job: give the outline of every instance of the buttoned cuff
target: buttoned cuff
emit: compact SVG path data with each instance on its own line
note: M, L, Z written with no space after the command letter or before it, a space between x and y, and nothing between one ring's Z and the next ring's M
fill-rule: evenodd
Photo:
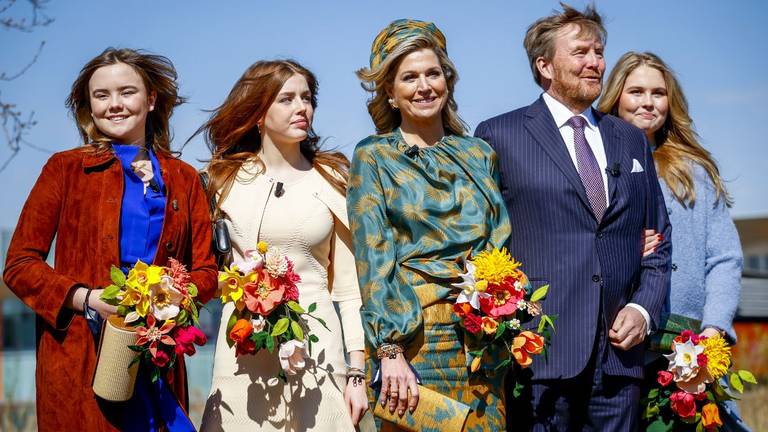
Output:
M650 316L647 311L643 307L638 304L634 303L627 303L626 306L631 307L639 311L645 320L647 325L647 330L646 335L650 335L652 332L651 320Z

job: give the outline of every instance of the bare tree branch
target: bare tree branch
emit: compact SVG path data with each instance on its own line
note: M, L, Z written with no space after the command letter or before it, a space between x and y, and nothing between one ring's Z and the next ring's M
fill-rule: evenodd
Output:
M18 154L23 145L45 153L52 153L51 151L31 143L25 139L26 134L38 123L34 118L34 111L30 111L28 115L24 115L13 103L5 102L0 96L0 121L7 146L11 153L0 166L0 172L4 171L10 163ZM31 19L23 18L19 19L12 17L0 18L0 28L25 32L32 32L35 28L50 25L54 20L45 14L44 9L50 0L25 0L31 10ZM42 41L30 61L15 74L9 74L5 72L0 72L0 81L7 82L15 80L25 74L37 61L45 45L45 41ZM5 14L18 0L8 0L0 5L0 15Z

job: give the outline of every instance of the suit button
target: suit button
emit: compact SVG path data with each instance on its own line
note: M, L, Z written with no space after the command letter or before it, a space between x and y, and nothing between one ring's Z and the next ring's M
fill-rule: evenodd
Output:
M592 277L592 281L598 283L596 282L600 282L601 279L599 275L593 275Z
M598 238L601 239L604 237L604 233L602 232L598 232L597 235Z
M678 267L677 264L673 263L671 267L673 271L677 271Z
M167 243L166 241L165 247L167 251L172 251L173 249L173 243L169 241Z

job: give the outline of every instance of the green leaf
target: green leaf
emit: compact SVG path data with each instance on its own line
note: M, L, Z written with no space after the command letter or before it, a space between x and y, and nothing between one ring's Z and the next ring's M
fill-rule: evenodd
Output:
M160 375L160 371L159 368L155 367L153 367L151 371L151 380L153 383L157 381L158 380Z
M312 318L315 318L325 329L330 331L326 323L323 319L315 317Z
M194 300L189 302L191 316L194 324L199 326L199 312L196 304Z
M280 318L277 322L272 329L271 336L277 336L281 335L286 332L290 324L290 320L287 318Z
M653 422L647 427L646 432L668 432L672 431L673 427L673 422L666 423L660 418Z
M141 361L141 356L137 355L136 355L131 361L128 366L129 369L135 364Z
M183 326L186 322L188 318L188 315L185 309L180 310L180 311L175 319L176 323L176 326Z
M116 299L119 294L122 290L121 288L116 285L112 284L105 288L101 295L100 294L100 299L104 301Z
M275 352L274 351L274 338L270 336L268 336L265 341L265 343L267 350L271 353Z
M504 333L507 327L505 321L500 321L502 322L498 325L496 333L494 337L494 339L497 339L501 337Z
M287 304L288 308L295 312L299 314L303 314L307 312L296 302L294 301L289 301Z
M317 308L317 307L316 303L313 303L308 306L308 313L314 313Z
M195 297L197 297L198 293L198 289L194 283L190 283L187 288L187 291L190 296L194 298Z
M545 285L535 290L531 297L529 301L531 302L535 302L540 300L543 299L546 295L548 291L549 287L549 285Z
M231 331L238 319L237 315L233 312L230 316L228 320L226 332L226 338L228 345L230 348L234 346L235 342L231 339L229 335L230 335Z
M659 409L658 405L651 403L649 403L646 407L643 413L643 418L647 420L654 418L658 415L660 410Z
M119 287L124 287L126 280L125 275L120 268L116 267L117 266L112 265L110 271L110 277L113 283Z
M304 334L303 330L298 322L292 320L290 323L291 329L294 335L294 338L300 341L304 341Z
M658 397L659 391L659 389L658 388L654 388L650 390L647 397L651 399Z
M696 432L704 432L705 430L702 421L699 421L696 426Z
M752 384L757 384L757 381L755 377L750 371L746 370L738 370L738 375L741 379L744 382Z
M142 346L136 345L128 345L128 348L133 351L136 352L140 353L145 351L147 349Z
M313 343L317 343L319 341L319 337L313 334L310 334L309 337L309 341Z
M123 305L119 305L118 307L117 305L117 314L120 316L125 316L130 312L130 308L127 306Z
M729 380L731 387L738 391L739 393L743 393L744 387L741 379L738 374L734 373L732 373Z
M524 389L525 388L523 384L519 382L516 382L513 391L513 397L516 398L520 397L521 394Z

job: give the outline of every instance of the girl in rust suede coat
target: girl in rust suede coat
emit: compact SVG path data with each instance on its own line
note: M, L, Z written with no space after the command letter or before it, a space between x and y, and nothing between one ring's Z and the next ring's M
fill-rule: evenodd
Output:
M109 49L85 64L66 103L76 118L84 146L52 155L45 165L24 206L9 248L3 277L10 289L36 313L37 355L37 422L40 431L98 431L115 429L111 414L116 407L95 397L91 387L96 360L95 340L82 313L85 302L104 316L115 311L99 300L100 288L110 284L109 271L111 265L120 266L120 226L124 179L123 166L110 145L113 141L125 144L150 144L158 160L166 194L163 224L154 260L155 264L166 265L169 257L174 257L186 265L199 291L199 299L204 302L212 298L218 273L211 250L211 227L206 199L194 168L174 157L169 150L169 119L174 107L184 101L177 94L176 71L166 58L127 49ZM100 99L91 86L94 73L119 64L128 65L141 77L134 89L119 89L104 97L114 97L116 102ZM188 402L183 356L178 357L173 377L167 377L180 404L186 411ZM144 135L137 140L128 139L120 128L139 118ZM145 98L140 101L146 120L131 111L130 101L122 106L120 98L137 97ZM55 237L56 249L53 269L45 261ZM119 117L111 125L105 113L111 112ZM104 112L97 112L98 103L109 108ZM123 120L121 110L128 116Z

